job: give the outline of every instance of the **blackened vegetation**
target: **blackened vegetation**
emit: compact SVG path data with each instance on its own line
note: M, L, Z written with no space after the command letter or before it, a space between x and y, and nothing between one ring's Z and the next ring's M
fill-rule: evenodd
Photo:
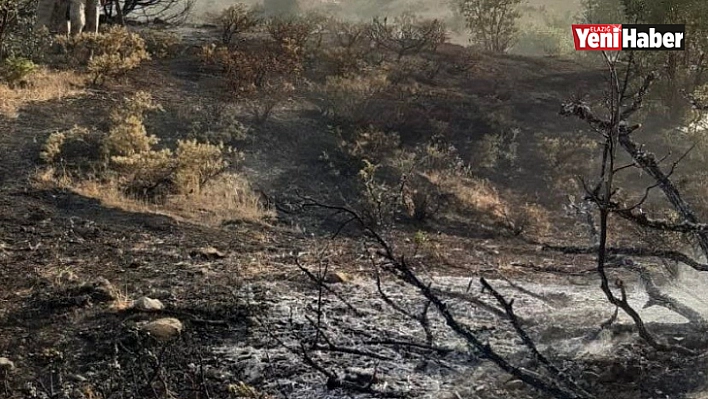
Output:
M390 360L376 350L376 345L393 345L401 356L413 359L424 354L426 361L444 364L447 354L454 353L469 361L476 359L488 360L507 373L544 394L559 398L588 398L599 397L583 372L581 362L571 359L549 358L540 351L515 312L513 300L508 300L483 277L479 280L483 294L490 294L492 300L466 292L453 294L474 298L466 303L507 320L519 340L515 343L531 361L522 363L514 362L488 343L485 329L474 329L467 325L449 305L452 295L434 287L432 282L421 277L419 262L400 253L384 233L375 229L354 211L345 207L327 205L311 198L303 198L303 207L328 210L341 218L342 224L332 238L336 238L346 226L355 226L370 243L367 252L380 296L391 310L419 325L420 340L375 339L366 327L352 327L352 336L345 345L328 332L328 316L322 304L325 296L333 294L357 315L356 308L326 282L327 266L320 265L318 272L313 272L297 258L293 260L319 290L317 303L309 308L313 316L307 318L312 327L309 334L300 333L298 345L288 344L274 336L276 342L302 358L303 362L323 376L329 389L341 388L387 396L405 396L406 393L387 388L376 366L364 377L352 379L351 374L319 361L315 353L322 351L352 355L378 362ZM688 362L702 351L703 344L688 346L673 342L652 331L629 301L625 283L619 277L612 282L608 272L609 263L638 274L650 298L644 307L661 306L688 318L690 327L705 332L706 320L696 311L662 292L647 269L631 258L653 257L666 262L682 263L700 271L708 270L707 265L679 251L650 248L633 248L613 247L608 244L609 220L616 216L633 223L644 229L682 233L708 256L708 228L702 223L671 180L672 175L685 154L666 166L667 157L659 159L634 140L631 134L642 126L627 121L639 110L655 76L650 74L642 78L635 91L630 93L631 81L637 78L633 71L633 58L622 77L616 61L606 56L611 85L607 101L609 111L606 117L600 117L585 103L578 101L563 104L560 115L577 117L587 122L603 140L600 177L595 185L582 180L586 192L585 203L594 205L599 215L599 227L591 209L584 205L579 213L588 223L594 246L587 247L543 245L543 249L571 253L597 253L596 271L600 278L602 291L615 309L613 316L599 326L601 330L612 328L620 310L631 318L640 337L655 351L670 353ZM634 204L621 203L616 197L615 174L632 168L642 170L655 180ZM677 222L652 218L641 209L651 191L660 189L669 203L683 219ZM382 281L396 281L416 289L420 295L420 303L413 309L400 303L387 294ZM465 349L448 347L438 340L432 326L435 318L466 343ZM617 165L617 149L623 149L634 161L628 165ZM670 333L670 327L663 326L661 333Z
M33 328L37 335L28 337L26 344L40 348L46 339L44 329L47 323L62 322L67 323L62 335L54 344L80 349L65 352L59 349L49 348L25 360L39 367L32 372L16 373L7 376L4 395L0 384L0 397L65 397L112 398L162 398L176 395L193 398L229 398L229 372L217 371L229 369L232 363L215 355L210 348L235 334L246 334L249 328L248 316L254 309L244 306L243 302L225 297L223 304L201 304L184 308L170 307L156 315L131 311L109 312L99 306L76 325L67 324L72 315L70 309L45 309L36 315L43 321ZM187 326L180 336L168 341L159 341L139 329L139 324L155 317L178 317ZM26 315L28 310L24 309L20 312Z
M628 121L641 107L655 76L652 72L643 77L637 76L634 63L634 57L630 54L625 72L618 71L618 61L605 54L610 78L610 90L607 116L601 118L585 103L579 101L563 104L560 114L566 116L575 116L587 122L604 140L600 177L597 183L591 186L583 182L586 192L585 200L595 204L599 213L598 245L595 249L598 256L597 270L601 278L601 287L610 302L632 318L642 338L655 349L663 351L675 351L685 355L696 355L694 351L679 345L672 345L650 333L638 312L629 305L623 280L616 280L615 285L619 292L613 292L605 269L609 253L628 255L646 253L652 253L656 256L684 263L700 271L706 271L704 265L679 252L636 249L608 249L608 234L610 216L618 216L647 229L683 233L687 240L695 242L704 256L708 254L708 233L689 204L684 200L671 178L683 155L667 167L663 165L667 159L659 159L634 140L632 134L642 126L638 124L631 125ZM631 203L621 203L615 199L618 188L615 184L615 176L626 169L640 169L653 178L655 183L646 188L638 201ZM660 290L652 283L649 274L631 260L627 260L628 265L649 280L647 286L651 304L663 306L682 315L701 328L705 328L705 320L695 312L667 296L661 294ZM641 207L647 201L650 191L660 189L667 201L682 218L679 222L653 219L645 215ZM633 160L632 164L618 166L618 149L624 150ZM639 78L641 82L634 93L630 93L631 83ZM577 248L561 248L566 251L575 251Z
M471 304L476 307L475 302L483 304L497 316L507 320L520 339L521 349L527 353L534 367L517 365L487 342L488 330L473 327L460 320L456 313L448 304L450 296L438 289L419 275L416 262L399 253L391 243L354 211L345 207L331 206L309 198L303 198L303 207L329 210L343 218L343 224L359 229L370 243L368 254L381 298L389 307L382 312L392 311L417 324L422 334L420 341L407 338L372 335L373 326L353 324L346 344L338 342L344 337L330 335L327 321L334 317L325 313L323 303L325 296L332 293L357 315L356 308L324 280L329 270L326 262L320 262L317 271L312 271L297 258L292 259L319 289L318 301L307 309L313 314L307 318L311 328L298 334L298 344L286 343L273 333L271 338L291 352L299 355L304 363L322 375L329 389L341 388L389 397L403 397L412 394L387 388L385 384L377 384L382 380L376 366L364 377L352 379L350 372L341 372L317 360L317 352L348 354L379 362L392 360L381 354L380 347L394 347L398 355L410 360L416 359L449 367L456 361L462 364L482 360L488 360L515 378L522 381L541 392L556 398L591 398L595 397L572 375L580 371L569 372L541 353L514 312L513 301L507 300L484 278L479 279L484 293L490 294L492 302L488 303L469 292L456 294L472 298ZM386 292L381 283L383 279L396 281L414 288L420 295L420 302L416 310L400 303ZM440 342L431 328L434 324L439 328L446 328L465 343L462 347L450 347L447 342Z

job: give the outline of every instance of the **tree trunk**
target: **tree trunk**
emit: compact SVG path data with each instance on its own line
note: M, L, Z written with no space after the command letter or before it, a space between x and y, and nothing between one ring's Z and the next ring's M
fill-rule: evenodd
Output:
M119 0L113 0L116 10L116 18L119 25L124 26L125 26L125 23L123 15L123 11L121 7L120 2Z

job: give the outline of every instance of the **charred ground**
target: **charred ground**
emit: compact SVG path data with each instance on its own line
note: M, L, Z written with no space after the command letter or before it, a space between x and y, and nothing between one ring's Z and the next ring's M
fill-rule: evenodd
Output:
M119 81L97 86L76 85L76 93L18 104L17 115L0 116L0 341L0 355L11 360L15 367L0 369L0 395L7 397L187 397L191 398L266 397L237 386L241 380L257 388L314 397L319 391L303 389L298 368L284 369L285 355L261 363L271 364L254 377L248 355L234 358L214 350L237 341L258 349L270 346L262 322L266 314L294 291L310 298L318 292L293 261L294 255L310 256L314 265L324 252L333 270L355 279L370 280L369 260L359 255L367 244L356 229L345 230L335 242L328 239L341 223L325 210L313 212L297 206L302 195L338 205L359 196L359 164L343 158L339 137L331 133L334 123L355 131L357 120L339 121L323 115L318 91L300 89L263 124L254 124L246 137L232 141L245 156L239 170L277 215L260 222L231 220L216 226L200 223L199 216L183 217L154 205L137 208L88 197L75 190L37 183L37 175L45 166L39 155L49 134L79 125L106 131L106 115L135 90L149 90L165 111L149 115L144 126L167 147L189 134L190 108L217 104L228 98L223 77L201 64L198 55L201 47L219 36L212 27L181 30L185 43L174 57L146 62ZM572 60L491 55L444 43L433 53L406 61L412 63L432 63L438 70L433 78L403 72L398 90L371 99L366 122L379 130L399 132L404 149L426 144L441 124L446 143L454 146L465 163L477 165L486 155L480 145L486 135L501 133L499 146L515 145L514 157L475 168L475 178L486 178L510 210L530 202L545 208L545 228L537 235L520 234L490 207L471 208L463 196L452 196L442 211L424 222L402 218L389 236L405 252L416 252L416 270L436 276L505 278L531 283L597 285L592 257L543 251L537 241L568 242L584 239L584 230L560 212L567 193L557 188L569 174L559 175L540 144L545 137L571 141L583 132L577 121L558 117L559 104L573 95L601 96L604 71ZM690 397L703 389L705 358L689 359L654 351L629 337L603 356L579 359L558 356L573 377L587 384L598 397ZM489 371L475 388L460 382L459 394L465 397L534 397L537 393L509 382L497 372ZM172 342L160 343L140 330L141 321L173 316L185 324L183 333ZM145 296L160 299L166 308L150 314L128 309L129 300ZM689 330L682 332L692 347L701 348L706 344ZM316 69L308 78L311 85L327 83ZM236 106L234 113L248 125L248 114ZM333 154L336 172L322 157L323 153ZM633 336L619 328L612 333L618 337ZM350 394L345 391L332 391L332 398ZM272 328L289 329L285 316L280 325ZM290 379L291 387L279 386L281 379ZM311 384L324 386L326 381L313 379ZM622 273L627 282L634 280L630 273ZM525 221L531 229L539 220Z

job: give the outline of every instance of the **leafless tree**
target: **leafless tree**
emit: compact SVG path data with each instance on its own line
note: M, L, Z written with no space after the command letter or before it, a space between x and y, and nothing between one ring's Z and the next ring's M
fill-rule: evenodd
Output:
M104 14L109 21L114 21L122 24L124 19L129 17L138 18L139 20L158 21L169 23L176 23L183 22L192 10L195 0L123 0L121 5L121 0L109 0L103 3L104 10Z
M640 128L641 124L630 124L629 119L640 110L655 76L653 72L639 78L632 67L634 59L630 54L625 70L621 71L619 57L603 53L608 70L610 85L607 101L607 113L603 118L582 101L569 102L562 106L561 115L574 116L588 123L603 141L601 169L598 181L593 186L583 181L586 193L585 200L595 205L599 214L599 227L590 230L597 233L597 245L589 248L570 247L556 248L566 252L597 253L597 271L601 279L601 287L609 302L632 318L642 338L655 349L665 351L669 350L691 355L694 351L681 346L668 343L651 333L636 310L629 305L624 282L616 279L614 291L607 273L607 265L610 257L620 257L624 266L639 273L645 283L650 300L647 306L660 305L680 314L701 328L706 328L706 321L694 310L663 294L652 281L649 272L627 257L650 256L680 262L700 271L708 271L708 266L678 251L649 248L614 248L607 245L611 219L617 216L642 228L658 231L682 233L688 241L695 241L703 254L708 254L708 225L700 222L698 217L672 181L672 175L685 154L669 165L664 165L666 158L658 158L635 140L632 134ZM645 188L638 201L629 204L617 198L616 175L630 169L638 169L649 175L655 183ZM668 203L683 220L677 222L651 218L641 209L654 189L660 189ZM621 149L633 160L628 165L619 165L618 153ZM630 81L640 79L639 87L632 93Z
M445 42L446 38L446 29L443 23L438 20L431 20L419 21L412 15L404 14L389 22L387 18L375 18L370 25L368 32L369 37L375 45L387 50L395 52L399 61L406 55L416 54L426 50L435 51L439 45Z

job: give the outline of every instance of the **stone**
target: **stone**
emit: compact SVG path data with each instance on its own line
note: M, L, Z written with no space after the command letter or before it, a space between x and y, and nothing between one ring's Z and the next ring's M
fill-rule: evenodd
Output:
M326 283L330 284L334 284L343 283L351 281L351 277L347 274L342 272L328 272L324 277L323 281Z
M506 389L511 390L519 390L524 388L525 384L522 380L518 379L513 379L509 381L504 385Z
M5 357L0 357L0 370L13 370L15 367L14 363L7 358Z
M196 249L192 250L189 255L193 258L200 258L205 260L209 260L222 259L226 257L226 254L213 247L203 247Z
M150 312L159 311L164 309L164 305L161 301L157 299L153 299L146 296L144 296L134 301L131 308L138 311L146 312Z
M68 376L68 380L69 379L76 382L86 382L87 380L87 378L79 374L71 374L69 375Z
M173 318L161 318L156 320L143 324L141 328L143 331L160 341L166 341L179 335L183 330L183 325L180 320Z

